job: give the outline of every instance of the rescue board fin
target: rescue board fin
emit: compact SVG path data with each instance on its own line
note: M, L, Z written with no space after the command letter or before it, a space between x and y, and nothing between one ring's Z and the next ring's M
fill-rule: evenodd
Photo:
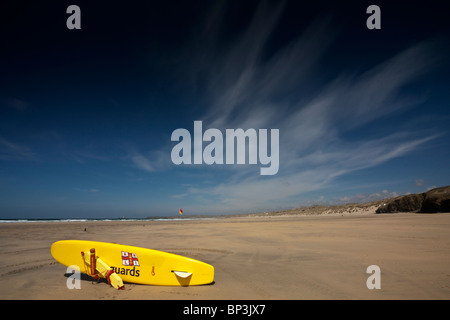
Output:
M183 278L187 278L192 275L192 273L181 271L177 271L173 270L172 272L174 272L176 276L177 275L179 277Z

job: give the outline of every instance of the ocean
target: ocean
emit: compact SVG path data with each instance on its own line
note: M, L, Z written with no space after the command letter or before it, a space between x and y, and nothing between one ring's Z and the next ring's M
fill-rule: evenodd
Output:
M187 218L169 217L163 218L165 217L157 217L153 218L71 218L51 219L53 218L45 219L0 219L0 223L28 223L51 222L76 222L99 221L143 221L141 222L148 221L171 221L194 220L207 220L218 219L215 217L193 217Z

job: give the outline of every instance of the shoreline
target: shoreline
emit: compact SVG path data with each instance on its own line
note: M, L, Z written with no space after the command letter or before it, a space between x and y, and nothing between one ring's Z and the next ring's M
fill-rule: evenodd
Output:
M0 219L0 225L4 223L22 223L71 222L128 222L175 221L208 220L238 218L274 217L287 216L310 216L357 215L374 214L381 201L377 201L377 204L372 203L366 204L352 204L329 206L316 205L308 207L291 209L279 211L253 213L239 214L215 215L189 215L184 217L180 216L157 216L141 218L59 218L45 218L41 219L37 218L3 219Z

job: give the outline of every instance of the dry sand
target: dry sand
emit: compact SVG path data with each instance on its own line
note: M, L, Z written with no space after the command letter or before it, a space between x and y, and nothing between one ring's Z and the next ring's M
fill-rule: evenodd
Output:
M0 299L211 299L237 300L245 299L450 299L450 214L406 214L376 215L371 212L356 213L343 215L239 217L210 220L137 222L94 222L6 223L0 224ZM66 288L67 278L66 267L54 261L50 253L50 247L53 242L64 239L79 239L114 242L157 249L187 256L212 264L215 268L215 283L211 285L187 287L167 287L127 284L125 290L118 291L104 283L98 283L83 277L80 290ZM365 272L369 265L378 265L381 270L381 289L369 290L365 284L369 275Z

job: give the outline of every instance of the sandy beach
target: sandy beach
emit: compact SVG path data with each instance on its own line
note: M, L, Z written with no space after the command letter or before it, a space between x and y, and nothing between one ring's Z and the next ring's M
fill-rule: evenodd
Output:
M0 282L2 286L0 299L186 299L190 300L215 299L231 300L252 299L450 299L450 213L430 214L403 213L378 215L368 212L359 214L340 214L315 216L297 215L290 216L238 217L207 220L126 222L60 222L0 223ZM66 239L76 239L114 242L166 251L194 258L215 266L215 282L210 285L186 287L167 287L126 284L125 289L118 291L103 282L98 283L86 277L82 278L81 289L69 290L66 285L67 280L66 267L56 262L51 256L50 247L53 242ZM368 290L366 283L369 276L365 271L369 265L378 265L381 271L381 289Z

